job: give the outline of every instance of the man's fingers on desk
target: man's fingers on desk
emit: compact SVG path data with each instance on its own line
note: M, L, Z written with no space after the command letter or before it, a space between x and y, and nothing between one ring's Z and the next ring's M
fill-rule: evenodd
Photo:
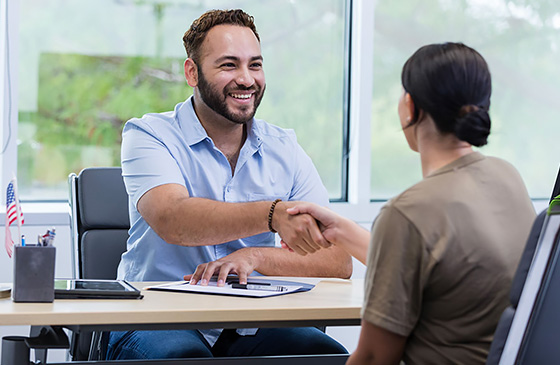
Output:
M231 273L235 273L235 268L233 264L229 262L225 263L223 263L219 268L219 272L217 281L217 285L221 287L225 285L227 278L227 276ZM217 266L216 269L218 268Z
M206 262L205 264L201 264L197 266L194 273L190 275L190 284L195 285L200 281L201 281L201 285L207 285L207 281L205 284L203 280L201 280L208 264Z
M232 274L237 274L239 284L247 284L247 280L248 274L247 272L234 270L234 266L225 264L221 266L219 275L218 276L218 286L223 286L225 285L227 281L228 275Z
M239 279L239 283L242 284L247 284L248 277L248 273L244 272L242 272L238 274Z
M217 270L221 265L216 261L215 261L205 264L205 268L200 279L201 283L201 285L208 285L208 283L212 278Z
M245 274L243 268L234 262L232 261L222 261L218 260L206 264L206 268L201 278L201 284L206 285L211 280L213 276L217 273L217 286L224 286L226 282L228 274L238 274L241 280L242 275Z

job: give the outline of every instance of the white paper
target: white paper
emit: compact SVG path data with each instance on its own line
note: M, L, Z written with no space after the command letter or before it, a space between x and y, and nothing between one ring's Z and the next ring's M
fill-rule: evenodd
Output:
M232 284L226 284L222 287L218 287L216 281L211 281L205 286L199 284L192 285L187 281L172 282L159 285L145 287L146 290L163 290L189 292L238 296L259 297L267 297L287 294L299 291L304 286L300 285L282 285L280 280L277 285L274 280L269 281L265 280L261 280L257 281L249 281L250 284L270 283L271 289L280 286L286 289L282 291L268 290L257 290L232 288Z

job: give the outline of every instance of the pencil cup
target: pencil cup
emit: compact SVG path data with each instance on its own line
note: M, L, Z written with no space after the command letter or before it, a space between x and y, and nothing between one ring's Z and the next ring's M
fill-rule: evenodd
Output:
M12 299L16 302L53 302L54 298L54 281L56 248L53 246L14 246L14 269L12 293Z

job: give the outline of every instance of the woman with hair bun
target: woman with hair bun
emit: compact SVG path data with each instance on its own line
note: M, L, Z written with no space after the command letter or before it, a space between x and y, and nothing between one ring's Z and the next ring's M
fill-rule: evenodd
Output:
M291 209L290 214L309 213L320 222L324 237L331 243L342 247L367 266L365 297L362 313L362 328L357 349L347 364L397 364L401 361L412 364L484 364L500 316L507 305L510 285L535 215L534 209L522 179L513 166L500 159L486 156L473 150L473 146L484 146L487 142L491 125L489 114L491 87L491 77L486 62L477 51L460 43L424 45L405 62L402 72L403 93L398 104L398 115L409 147L420 154L423 179L391 200L382 208L373 225L371 234L353 222L317 205L302 203ZM290 247L296 252L304 254L315 252L319 247Z

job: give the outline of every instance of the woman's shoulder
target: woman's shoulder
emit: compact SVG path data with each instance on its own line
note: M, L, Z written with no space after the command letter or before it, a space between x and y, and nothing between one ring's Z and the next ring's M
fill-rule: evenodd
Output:
M407 210L414 206L423 205L433 205L434 200L438 200L442 196L440 186L437 180L440 179L423 179L408 188L387 202L389 205L399 210Z
M522 206L527 205L530 200L522 178L514 166L505 160L495 157L479 155L476 159L472 155L469 160L433 175L427 177L404 191L389 201L388 206L397 210L412 222L443 221L449 220L451 212L461 212L461 214L476 214L481 208L501 204L505 201L510 201L514 199Z
M463 161L458 161L442 168L413 185L408 188L388 202L389 206L399 211L410 219L415 221L414 217L418 218L441 215L445 215L448 205L461 201L467 198L469 194L474 194L471 188L475 185L479 185L479 176L484 175L485 171L489 171L500 165L504 167L498 170L513 168L510 164L503 160L496 158L488 158L485 156L471 156Z

